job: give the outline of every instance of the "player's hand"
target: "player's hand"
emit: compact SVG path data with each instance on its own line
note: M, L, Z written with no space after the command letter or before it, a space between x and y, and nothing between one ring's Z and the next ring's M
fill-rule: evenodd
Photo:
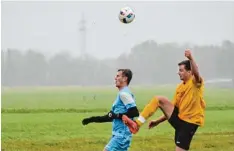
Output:
M186 57L190 60L192 60L192 54L190 49L186 49L185 52L185 57Z
M149 123L148 128L150 129L156 126L160 123L158 120L151 120Z
M92 122L91 119L92 118L86 118L82 120L82 124L85 125L86 125Z

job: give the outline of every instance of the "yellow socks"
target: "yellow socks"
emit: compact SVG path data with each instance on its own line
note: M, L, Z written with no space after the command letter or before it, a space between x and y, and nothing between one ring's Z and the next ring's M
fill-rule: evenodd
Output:
M137 126L141 126L148 118L154 114L157 109L159 105L159 101L157 97L153 97L150 102L150 103L145 106L145 107L136 121L136 123L139 125Z

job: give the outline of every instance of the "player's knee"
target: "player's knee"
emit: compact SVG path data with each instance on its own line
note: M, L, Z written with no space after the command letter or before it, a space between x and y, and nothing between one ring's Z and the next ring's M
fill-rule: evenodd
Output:
M156 96L159 101L159 105L163 105L167 103L168 102L169 102L168 98L167 98L163 96Z

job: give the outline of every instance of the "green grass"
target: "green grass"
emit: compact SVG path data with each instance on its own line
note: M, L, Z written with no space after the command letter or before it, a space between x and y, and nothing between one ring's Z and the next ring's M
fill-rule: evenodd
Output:
M111 135L111 123L93 124L82 126L80 121L85 117L96 115L102 115L110 109L116 95L116 89L112 88L88 88L66 87L64 88L4 88L2 92L2 148L8 151L19 151L59 151L76 151L74 150L91 151L102 150L107 143ZM223 151L234 151L234 120L233 116L234 112L234 89L208 89L205 94L205 98L207 103L206 119L204 127L200 128L195 136L191 146L191 151L212 151L216 150ZM174 144L173 139L174 135L174 131L169 124L166 122L151 130L147 130L147 123L143 126L138 134L134 135L130 151L169 151L174 150ZM165 95L172 99L174 88L142 88L133 87L132 89L136 96L138 108L142 108L154 94ZM159 111L151 118L156 118L163 113ZM96 98L92 98L95 94Z

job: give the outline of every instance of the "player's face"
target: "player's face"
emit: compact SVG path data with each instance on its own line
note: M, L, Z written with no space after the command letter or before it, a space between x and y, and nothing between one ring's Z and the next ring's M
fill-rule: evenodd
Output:
M184 81L188 80L191 75L191 71L187 71L185 68L185 65L180 65L179 68L178 74L180 78L180 80Z
M115 77L115 83L116 87L120 88L121 87L125 86L125 84L127 80L127 78L126 77L122 75L122 71L121 71L117 72L117 73Z

